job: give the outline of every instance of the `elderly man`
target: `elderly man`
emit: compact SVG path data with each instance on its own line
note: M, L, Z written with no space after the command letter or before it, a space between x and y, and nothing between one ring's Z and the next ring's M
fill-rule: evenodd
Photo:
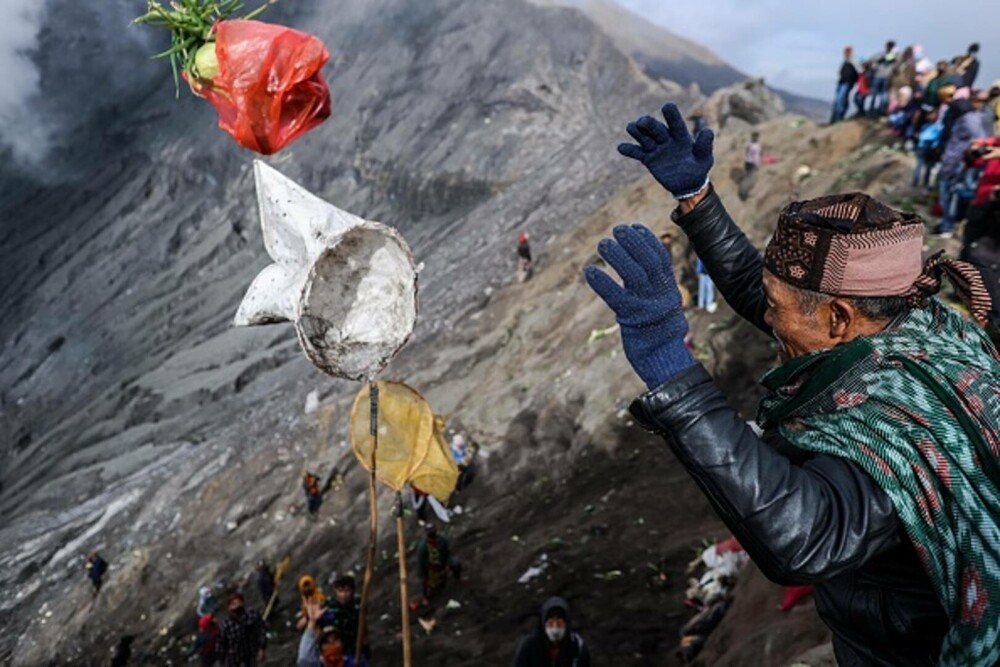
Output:
M899 213L860 193L793 203L781 212L773 238L762 258L729 216L708 181L714 136L707 129L692 140L675 105L664 106L666 125L646 115L626 128L637 143L618 146L621 154L640 161L680 203L672 218L687 234L726 299L739 314L778 341L783 364L761 380L770 393L761 403L757 421L765 430L763 441L747 426L682 343L687 328L668 253L646 227L622 226L598 246L600 254L621 277L621 285L593 266L585 270L588 282L616 313L627 358L651 391L633 402L632 412L647 428L661 433L741 544L768 577L782 584L816 584L817 610L832 630L839 665L993 665L1000 656L1000 360L985 331L933 297L945 273L980 319L989 305L980 277L969 265L937 257L921 262L922 221L916 216Z

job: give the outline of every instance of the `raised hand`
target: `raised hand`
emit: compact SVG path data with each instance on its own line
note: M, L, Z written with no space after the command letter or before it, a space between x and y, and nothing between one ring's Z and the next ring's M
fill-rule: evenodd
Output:
M618 151L624 156L638 160L645 166L659 183L679 200L690 198L704 190L708 184L708 175L714 163L713 150L714 133L709 129L702 129L696 137L692 137L680 112L674 103L666 103L661 110L666 124L646 115L627 125L626 130L639 144L623 143L618 146Z
M640 225L624 226L613 229L614 240L604 238L598 246L599 254L622 278L622 285L617 284L610 276L592 265L584 269L587 282L615 313L620 326L625 354L633 368L651 390L696 363L683 343L689 327L682 311L681 296L674 277L671 257L657 237L646 227Z

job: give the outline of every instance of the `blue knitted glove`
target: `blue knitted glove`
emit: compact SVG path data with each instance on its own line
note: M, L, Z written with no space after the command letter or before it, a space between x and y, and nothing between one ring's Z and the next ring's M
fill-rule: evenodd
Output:
M666 103L661 110L667 125L647 115L627 125L626 130L639 144L621 143L617 148L622 155L641 161L659 183L679 200L690 198L705 189L708 184L708 175L714 163L712 151L714 138L712 130L705 128L693 139L680 112L674 103Z
M619 323L625 354L633 368L651 390L696 363L683 342L689 328L681 307L681 296L676 284L670 255L656 236L644 225L616 226L614 233L615 240L603 239L598 246L599 253L622 279L622 287L605 273L593 266L586 267L584 271L587 282L615 313Z

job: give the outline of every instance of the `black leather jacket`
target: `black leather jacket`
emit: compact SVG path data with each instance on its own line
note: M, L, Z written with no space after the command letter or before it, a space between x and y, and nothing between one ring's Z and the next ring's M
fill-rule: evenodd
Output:
M935 665L949 622L886 493L856 464L834 456L813 454L798 450L774 432L759 439L727 402L704 368L698 364L633 402L630 410L640 423L662 436L765 576L780 584L815 584L817 610L834 635L834 649L840 667L879 665ZM682 216L675 212L673 219L684 229L721 293L740 315L770 335L763 318L766 302L762 287L762 257L728 215L713 191L692 212Z

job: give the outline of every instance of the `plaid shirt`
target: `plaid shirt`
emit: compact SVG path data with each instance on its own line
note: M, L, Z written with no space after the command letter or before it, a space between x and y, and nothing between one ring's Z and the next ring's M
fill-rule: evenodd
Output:
M266 625L259 613L253 609L248 609L241 618L231 617L225 620L222 624L218 641L218 652L225 667L253 667L256 663L257 650L266 648L267 644Z

